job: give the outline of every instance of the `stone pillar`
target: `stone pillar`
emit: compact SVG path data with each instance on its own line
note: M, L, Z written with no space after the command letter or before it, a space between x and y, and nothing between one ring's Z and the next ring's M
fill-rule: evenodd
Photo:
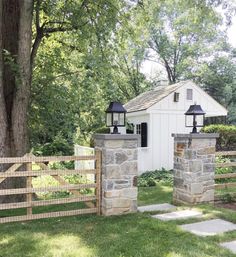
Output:
M220 135L216 134L171 134L174 138L174 184L173 199L174 203L192 204L206 202L214 202L214 186L215 164L215 154L216 138Z
M136 212L137 210L137 183L138 167L137 148L139 144L140 135L126 134L97 134L94 136L95 142L95 149L98 149L102 151L102 195L101 203L102 205L102 215L120 215L125 213Z

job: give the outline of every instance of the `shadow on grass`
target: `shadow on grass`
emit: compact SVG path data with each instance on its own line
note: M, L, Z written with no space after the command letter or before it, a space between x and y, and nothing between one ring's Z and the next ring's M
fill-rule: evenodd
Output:
M216 237L201 238L182 231L173 223L168 223L152 219L146 214L130 214L130 215L107 217L100 217L93 215L48 219L22 223L14 223L1 225L0 242L1 252L0 257L28 257L26 256L35 257L129 257L133 256L137 257L141 256L150 257L205 257L209 256L220 257L230 257L235 256L226 250L217 246L219 239Z
M177 225L185 222L182 221L172 222L165 222L150 218L150 214L143 214L139 213L120 216L106 217L91 215L46 219L28 222L4 224L0 225L0 257L211 257L231 257L235 256L227 250L218 246L219 242L227 241L236 239L236 232L225 233L224 235L202 238L180 230ZM159 185L155 187L143 188L139 188L139 205L156 203L171 202L172 198L172 188ZM202 210L204 214L209 214L211 218L221 217L236 223L236 216L235 212L217 208L209 205L199 205L198 208Z

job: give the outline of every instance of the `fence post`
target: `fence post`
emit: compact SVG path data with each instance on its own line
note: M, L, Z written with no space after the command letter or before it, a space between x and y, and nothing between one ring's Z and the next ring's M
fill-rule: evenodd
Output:
M97 134L94 136L95 142L95 149L102 151L102 166L101 183L102 187L101 194L101 209L102 215L120 215L126 213L137 211L137 178L138 172L137 149L140 136L131 134L124 135L120 134Z
M101 215L101 151L99 150L95 150L95 155L96 159L95 163L96 175L95 174L96 181L95 179L97 187L96 188L96 194L97 202L96 200L97 214L100 215Z
M27 215L32 215L32 193L28 193L27 195L26 193L26 199L27 203L31 204L30 205L30 207L27 207ZM27 189L32 188L32 177L28 176L26 180L27 188ZM32 163L27 163L26 166L26 170L28 171L32 171Z
M217 134L203 134L171 134L174 138L174 179L173 202L175 203L192 204L206 202L214 202L214 186L215 164L215 154L216 138L220 136Z

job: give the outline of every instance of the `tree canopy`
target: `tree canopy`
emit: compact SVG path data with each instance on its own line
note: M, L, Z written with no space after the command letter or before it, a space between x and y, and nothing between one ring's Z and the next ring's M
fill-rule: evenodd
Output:
M205 0L201 1L177 0L153 1L149 0L137 1L101 0L37 0L33 1L19 0L3 0L0 5L1 31L0 46L2 54L0 56L0 82L1 76L10 78L7 85L4 81L0 83L1 87L0 96L5 96L9 103L7 112L0 113L1 123L5 129L5 138L0 136L0 144L5 149L7 131L13 131L10 124L18 124L15 130L19 132L16 136L8 136L8 142L14 142L12 146L8 144L8 148L14 150L2 152L1 155L20 155L32 148L39 153L48 154L64 153L72 150L74 142L89 145L91 136L96 130L105 126L104 112L110 100L117 100L124 103L129 100L152 87L157 82L148 80L142 70L145 60L150 59L162 65L170 84L185 79L192 79L202 86L216 99L230 109L229 122L236 122L235 113L235 50L228 44L226 33L234 11L233 2L227 1ZM21 115L14 113L12 106L16 105L14 96L21 92L24 96L25 102L21 110ZM22 151L15 150L23 143L30 140L30 144L26 144ZM15 30L18 34L17 41L9 35ZM24 29L28 30L28 38L20 37ZM23 46L28 46L28 50L23 55L18 50L25 50ZM19 124L23 124L21 132L17 129ZM13 25L18 23L19 19L22 19L19 27ZM2 40L4 35L8 35L8 40ZM27 66L27 77L24 72ZM8 10L8 16L4 10ZM10 21L7 17L13 17ZM9 121L5 120L8 115ZM7 86L11 82L11 87Z

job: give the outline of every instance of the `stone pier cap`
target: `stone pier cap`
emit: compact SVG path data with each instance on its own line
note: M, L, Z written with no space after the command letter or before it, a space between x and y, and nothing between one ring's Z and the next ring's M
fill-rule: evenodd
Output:
M133 140L137 139L135 140L140 140L140 135L134 134L96 134L93 136L95 139L108 140Z
M209 139L213 138L211 139L217 138L219 137L219 133L191 133L187 134L186 132L186 134L172 133L172 137L177 138L181 138L198 139Z

